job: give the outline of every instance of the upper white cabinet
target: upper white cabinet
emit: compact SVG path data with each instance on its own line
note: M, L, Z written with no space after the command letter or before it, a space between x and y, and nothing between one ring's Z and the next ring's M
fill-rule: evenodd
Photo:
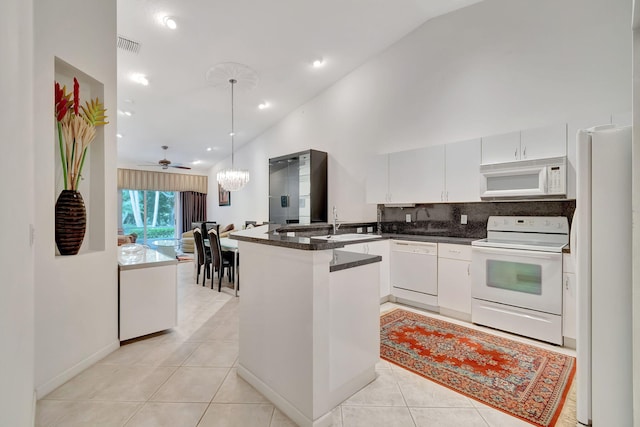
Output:
M527 160L566 156L567 154L567 123L553 125L539 128L524 130L521 133L521 160Z
M481 150L481 144L480 139L474 139L445 145L445 175L444 200L450 202L465 202L480 201L479 180L479 170Z
M389 174L389 155L385 154L381 155L373 156L368 160L367 168L366 189L366 203L381 204L389 202L388 198L389 192L388 186Z
M532 160L553 157L567 156L567 127L566 123L559 124L504 134L485 137L482 138L482 147L481 164L491 164L509 162L523 160Z
M481 163L486 164L501 163L519 160L520 146L520 132L513 132L504 134L483 137L482 140Z
M414 203L440 201L443 194L444 182L444 146L434 146L418 149L371 157L368 166L366 188L366 203Z
M437 201L441 200L441 196L444 185L444 146L432 146L419 149L394 153L389 154L389 202L396 203L413 203Z
M366 203L425 203L447 201L464 202L479 201L479 187L480 139L476 139L450 144L433 146L412 150L376 156L370 159L368 166L366 189Z

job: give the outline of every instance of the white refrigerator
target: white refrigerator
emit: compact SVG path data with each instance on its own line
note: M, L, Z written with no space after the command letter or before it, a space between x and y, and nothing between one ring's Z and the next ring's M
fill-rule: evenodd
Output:
M583 425L605 426L632 426L632 386L632 220L631 189L632 183L631 126L618 127L613 124L577 131L577 194L574 221L575 232L571 244L571 252L576 264L577 302L577 421Z

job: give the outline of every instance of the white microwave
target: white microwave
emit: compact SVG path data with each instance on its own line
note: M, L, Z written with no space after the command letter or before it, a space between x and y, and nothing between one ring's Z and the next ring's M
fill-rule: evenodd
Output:
M482 199L498 199L547 198L559 198L566 197L566 184L567 178L566 157L560 157L485 165L480 165L480 195Z

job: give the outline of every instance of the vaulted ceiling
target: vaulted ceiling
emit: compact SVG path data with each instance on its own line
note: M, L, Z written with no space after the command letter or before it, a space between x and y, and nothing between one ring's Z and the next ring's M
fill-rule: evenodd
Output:
M235 149L272 126L295 108L312 98L370 58L382 51L429 19L475 3L480 0L271 0L267 1L253 0L118 0L118 35L139 44L136 52L118 48L118 162L122 167L157 163L165 155L160 146L169 145L167 156L171 161L204 171L231 154L231 93L227 75L242 71L234 92ZM168 18L174 20L176 29L167 27ZM324 61L321 67L313 67L314 60ZM268 108L258 108L267 102Z

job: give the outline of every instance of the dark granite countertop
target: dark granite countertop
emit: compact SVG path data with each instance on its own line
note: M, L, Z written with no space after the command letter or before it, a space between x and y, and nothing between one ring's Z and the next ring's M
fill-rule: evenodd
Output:
M349 244L377 241L383 239L392 239L427 242L469 245L479 238L452 237L439 235L394 234L385 233L380 237L369 239L344 240L336 241L315 239L309 236L288 236L282 233L282 226L275 224L270 224L255 228L232 233L230 237L237 240L291 248L303 250L323 250L341 248ZM339 232L338 235L343 234Z
M348 269L373 263L382 261L382 257L378 255L373 255L337 250L333 250L333 259L330 264L330 272L333 272Z

